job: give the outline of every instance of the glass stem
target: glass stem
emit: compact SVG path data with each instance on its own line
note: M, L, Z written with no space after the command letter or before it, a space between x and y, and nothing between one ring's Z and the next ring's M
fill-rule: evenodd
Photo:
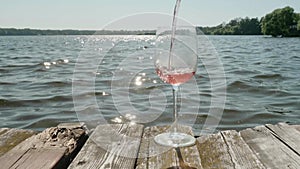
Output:
M177 130L178 114L177 105L177 97L179 86L177 85L172 85L173 91L173 115L174 119L173 128L173 132L175 132L176 134Z

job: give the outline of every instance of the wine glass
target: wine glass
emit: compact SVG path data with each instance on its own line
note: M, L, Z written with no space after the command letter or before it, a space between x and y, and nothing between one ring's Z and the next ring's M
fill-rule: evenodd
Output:
M186 82L193 77L196 71L197 67L197 60L198 56L197 51L197 40L196 27L192 26L180 26L175 28L163 27L159 27L156 32L156 39L155 43L156 49L154 60L155 67L157 75L159 76L161 80L172 85L173 93L173 111L174 121L171 127L170 131L158 135L154 137L155 142L159 144L164 146L179 147L189 146L195 144L195 139L193 136L180 132L177 124L178 120L177 95L179 88L181 84Z

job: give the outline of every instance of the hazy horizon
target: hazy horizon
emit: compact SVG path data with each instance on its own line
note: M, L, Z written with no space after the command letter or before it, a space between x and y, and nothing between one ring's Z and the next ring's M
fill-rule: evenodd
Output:
M85 1L73 1L69 0L61 1L56 0L48 1L28 0L24 1L18 0L13 1L7 0L2 0L0 8L0 28L14 28L21 29L25 28L36 29L66 30L66 29L79 30L100 30L114 22L135 15L140 15L152 13L156 14L171 15L173 11L175 0L166 0L162 1L156 0L149 1L133 0L124 1L104 0L99 1L95 0ZM235 0L223 1L219 0L213 1L197 1L182 1L180 7L179 16L190 23L197 26L215 26L224 22L228 22L233 19L239 17L260 18L278 8L282 8L286 6L292 7L298 14L300 11L300 1L295 1L267 0L263 1L257 0L250 1L242 0ZM127 23L124 28L129 30L133 28L146 30L155 28L155 25L160 24L159 20L137 19Z

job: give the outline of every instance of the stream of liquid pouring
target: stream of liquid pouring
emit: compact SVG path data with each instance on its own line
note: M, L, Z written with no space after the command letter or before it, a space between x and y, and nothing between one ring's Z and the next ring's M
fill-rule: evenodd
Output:
M178 11L180 6L181 0L176 0L176 2L173 14L172 27L171 41L170 46L169 56L168 69L171 69L172 61L172 52L175 39L175 34L176 30L177 20Z

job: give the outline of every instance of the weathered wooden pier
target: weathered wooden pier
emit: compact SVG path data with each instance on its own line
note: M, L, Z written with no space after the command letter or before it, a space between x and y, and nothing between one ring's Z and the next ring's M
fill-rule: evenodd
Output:
M243 130L239 132L233 130L227 131L222 131L215 134L198 137L195 145L190 147L176 148L164 147L156 144L153 139L154 136L167 130L169 126L161 126L147 127L137 124L125 124L103 125L98 126L90 135L82 123L76 124L61 124L56 127L49 128L39 134L29 130L7 129L0 129L0 169L46 169L55 168L84 169L91 168L96 169L100 168L125 169L135 168L140 169L168 169L175 168L192 169L231 168L235 169L254 168L277 168L279 169L290 168L300 169L300 125L289 125L284 123L280 123L276 125L269 124ZM180 130L187 133L193 134L192 130L188 127L181 125Z

